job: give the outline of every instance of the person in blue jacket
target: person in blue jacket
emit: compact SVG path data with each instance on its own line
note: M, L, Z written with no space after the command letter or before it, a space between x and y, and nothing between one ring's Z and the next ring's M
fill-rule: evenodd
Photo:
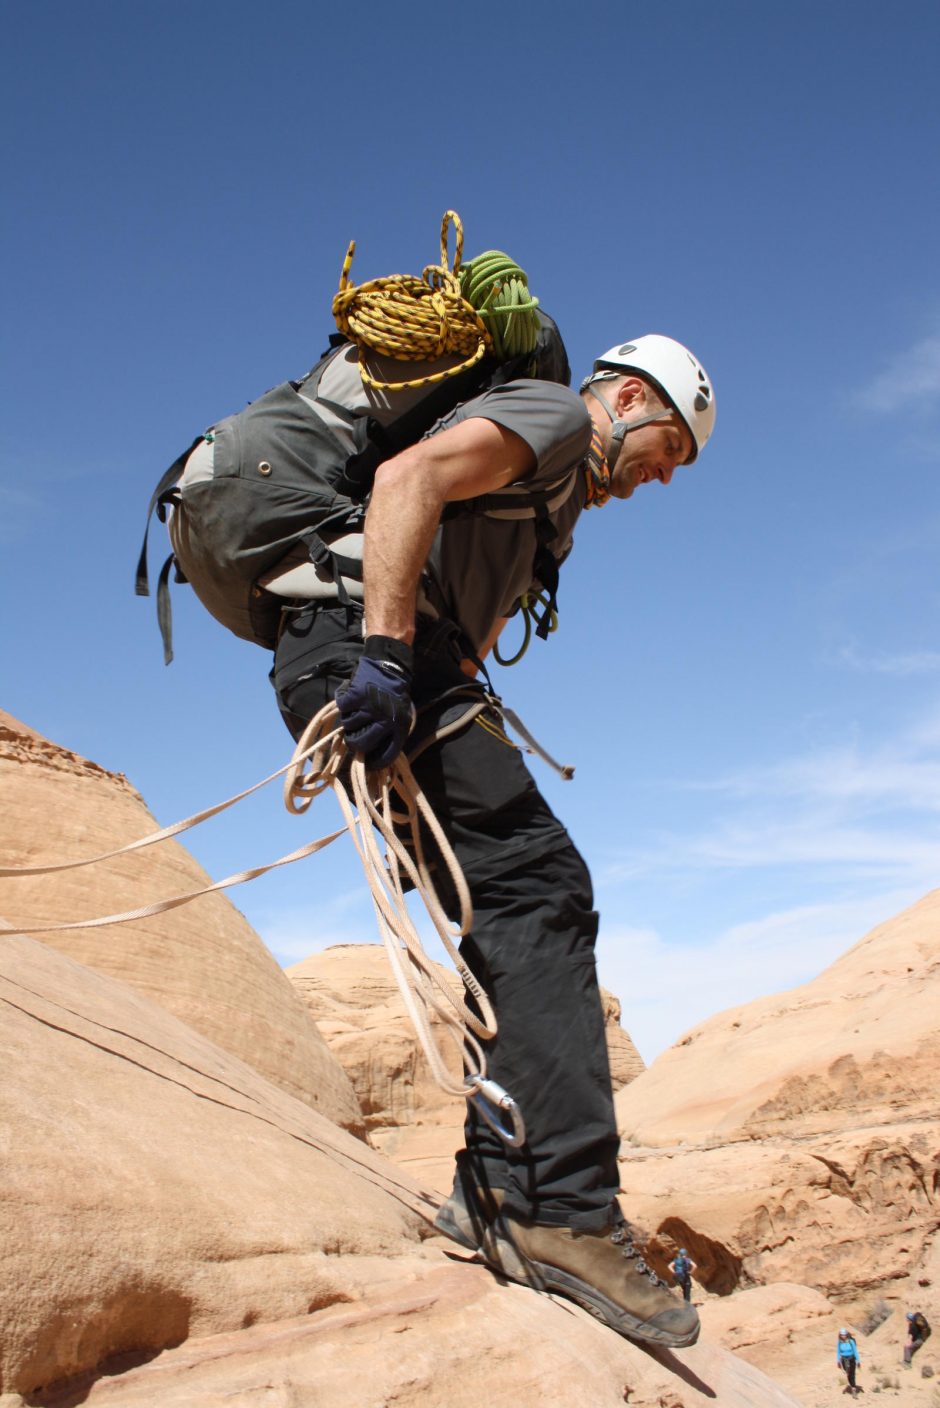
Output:
M846 1374L848 1382L844 1392L856 1395L862 1390L856 1385L856 1373L860 1365L860 1357L855 1339L847 1328L841 1328L838 1333L837 1348L837 1362L839 1366Z

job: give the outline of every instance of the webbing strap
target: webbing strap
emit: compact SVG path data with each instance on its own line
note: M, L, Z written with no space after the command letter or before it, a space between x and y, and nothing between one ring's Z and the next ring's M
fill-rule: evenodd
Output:
M149 588L147 556L149 529L152 516L158 503L171 487L175 485L181 477L188 457L205 438L201 433L192 443L171 465L163 474L152 494L147 512L144 538L135 576L135 594L145 596L150 595Z
M169 590L169 575L175 560L175 555L171 552L165 561L158 578L156 601L157 620L163 646L164 664L168 665L173 661L172 636L172 609Z

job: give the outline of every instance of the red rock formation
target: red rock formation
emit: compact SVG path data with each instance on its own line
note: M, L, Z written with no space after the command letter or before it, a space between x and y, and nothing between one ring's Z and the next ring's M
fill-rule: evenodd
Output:
M310 1105L347 1128L363 1132L362 1116L347 1076L330 1053L280 968L241 914L223 894L213 894L167 914L114 927L39 935L43 941L85 964L128 983ZM160 828L124 775L112 773L46 739L6 714L0 713L0 847L6 865L35 865L104 853ZM171 840L133 855L53 875L0 880L0 911L14 927L42 921L63 922L128 910L153 900L200 888L210 879L180 844Z
M464 1102L445 1095L432 1079L382 945L335 945L286 970L330 1047L347 1072L356 1091L373 1144L433 1188L449 1193L453 1176L453 1155L463 1142ZM620 1022L620 1004L611 994L603 993L611 1063L616 1090L643 1070L643 1062ZM450 970L435 964L440 981L457 996L461 991L460 979ZM455 1080L461 1076L458 1054L446 1037L440 1042Z
M652 1253L666 1261L678 1241L689 1247L705 1287L723 1294L739 1286L799 1281L851 1309L876 1294L891 1295L922 1263L940 1223L940 1112L936 1094L940 1047L940 890L873 931L814 981L789 992L725 1012L691 1032L616 1098L624 1144L622 1175L628 1209L653 1234Z
M797 1408L759 1370L706 1343L676 1353L647 1354L577 1310L452 1259L440 1238L426 1239L434 1206L403 1171L124 984L94 972L35 940L0 934L0 1128L4 1143L0 1171L0 1392L3 1404L86 1404L91 1408L258 1408L259 1404L357 1408L394 1403L417 1408L591 1404L593 1408L688 1408L719 1403L725 1408Z

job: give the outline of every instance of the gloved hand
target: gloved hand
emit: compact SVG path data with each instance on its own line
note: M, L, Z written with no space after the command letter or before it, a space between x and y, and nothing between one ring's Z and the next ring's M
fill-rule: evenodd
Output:
M348 747L357 754L364 755L367 767L374 769L388 767L400 753L415 721L416 713L411 697L413 653L411 647L395 639L381 636L368 636L363 654L350 681L336 692L336 698Z

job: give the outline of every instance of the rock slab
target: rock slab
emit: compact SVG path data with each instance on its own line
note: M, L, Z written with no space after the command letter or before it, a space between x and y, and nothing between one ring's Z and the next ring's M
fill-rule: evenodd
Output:
M84 964L127 983L327 1117L362 1135L363 1118L347 1075L329 1051L291 985L252 928L224 894L216 892L165 914L119 926L38 935L42 940ZM141 798L123 775L112 773L47 739L0 711L0 851L5 866L32 866L103 854L160 829ZM172 839L133 854L75 870L0 880L0 911L11 924L61 923L131 910L149 902L202 888L210 878L181 845Z

